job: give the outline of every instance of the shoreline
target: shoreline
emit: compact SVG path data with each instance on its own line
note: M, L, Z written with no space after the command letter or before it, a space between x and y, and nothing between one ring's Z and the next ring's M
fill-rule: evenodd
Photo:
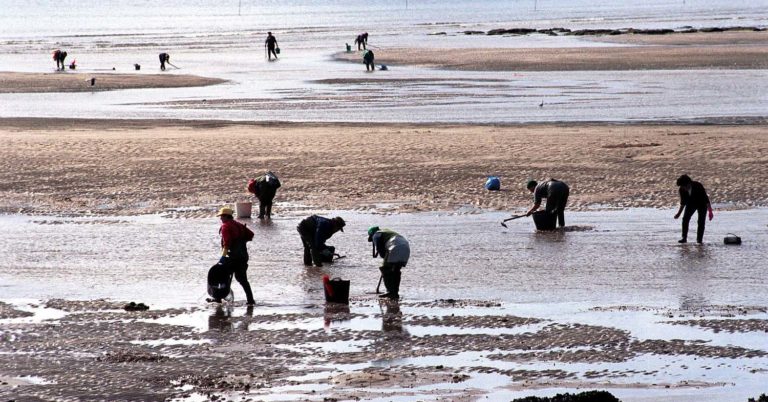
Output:
M748 183L768 179L768 125L580 125L434 125L379 124L361 133L358 124L258 123L159 121L12 119L0 131L0 183L0 211L33 214L143 214L184 207L202 207L253 199L245 190L247 180L266 170L274 170L285 184L277 196L277 208L294 204L323 209L367 210L383 204L389 212L450 211L465 207L484 210L513 210L527 207L531 198L519 184L532 177L540 181L552 176L570 183L572 191L568 209L583 210L594 206L667 208L678 203L673 179L685 172L704 183L715 203L740 208L768 206L768 198ZM502 177L502 192L488 192L481 186L489 174ZM736 161L741 165L737 172L729 167ZM222 149L221 138L228 140Z

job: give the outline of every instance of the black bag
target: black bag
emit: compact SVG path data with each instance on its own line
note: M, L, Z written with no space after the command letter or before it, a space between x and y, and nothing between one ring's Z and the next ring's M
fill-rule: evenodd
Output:
M329 263L333 262L334 257L335 253L335 247L333 246L325 246L325 248L324 249L320 251L320 260L325 263Z
M227 298L231 292L231 283L233 274L226 265L216 264L209 269L207 281L208 283L208 294L217 301Z

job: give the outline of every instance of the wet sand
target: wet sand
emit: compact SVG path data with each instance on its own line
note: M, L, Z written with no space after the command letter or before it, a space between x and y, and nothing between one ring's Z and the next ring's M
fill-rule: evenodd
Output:
M120 74L98 73L85 73L65 71L51 73L0 72L0 93L90 92L95 91L104 91L124 89L163 88L194 87L219 84L227 81L222 79L203 77L192 75L162 74ZM95 84L91 85L91 78L95 78Z
M628 35L588 37L588 41L617 43L612 47L527 48L448 48L444 49L404 48L373 48L377 64L394 65L403 64L472 71L584 71L601 70L606 71L631 70L724 69L768 69L768 32L723 32L719 33L702 33L658 35ZM338 59L362 63L360 53L336 53ZM620 46L626 43L633 46Z
M463 206L486 209L513 210L527 207L531 196L521 186L526 180L556 177L571 184L569 204L574 210L597 206L628 207L674 207L679 202L673 180L684 172L703 182L715 204L721 207L747 207L768 205L768 195L753 183L768 180L768 129L763 125L625 125L593 124L497 126L396 125L284 124L248 124L217 122L6 119L0 132L0 207L2 211L41 214L69 213L126 214L154 212L169 208L207 206L213 212L218 204L251 199L244 189L248 179L266 170L274 170L284 181L278 197L278 209L298 204L316 208L407 211L453 210ZM486 192L482 186L487 175L501 176L503 192Z

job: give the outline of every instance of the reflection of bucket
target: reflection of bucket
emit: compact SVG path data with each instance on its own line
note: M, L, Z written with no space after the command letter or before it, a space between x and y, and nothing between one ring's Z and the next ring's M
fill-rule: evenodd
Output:
M251 217L252 206L252 202L237 202L235 206L236 208L236 212L237 218L247 218Z
M334 303L349 304L349 297L350 281L346 280L342 280L339 278L335 278L328 281L324 281L325 300L329 303Z
M545 211L537 211L532 214L533 219L536 226L537 230L544 230L544 231L556 229L556 221L557 217L556 214L549 213Z

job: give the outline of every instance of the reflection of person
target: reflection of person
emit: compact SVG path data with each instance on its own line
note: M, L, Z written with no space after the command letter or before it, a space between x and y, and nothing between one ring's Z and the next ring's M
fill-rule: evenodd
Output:
M375 71L374 57L374 53L370 50L366 50L363 54L363 59L364 63L366 66L366 71Z
M701 183L693 180L687 175L681 175L676 181L679 191L681 201L679 210L673 218L678 219L683 212L682 227L682 238L677 242L682 243L687 243L687 238L690 220L694 213L698 211L697 230L697 243L702 243L705 227L707 212L710 221L713 219L713 212L710 201L705 189Z
M407 265L410 254L410 249L408 240L398 233L388 229L381 229L377 226L373 226L368 229L368 241L372 243L372 254L373 258L379 256L385 260L379 269L381 272L383 281L387 290L387 293L380 295L381 298L387 298L395 300L399 299L399 289L401 278L401 269Z
M322 260L321 253L326 248L325 243L332 235L339 231L343 231L346 222L340 217L336 217L331 219L315 215L313 215L304 219L298 224L297 229L300 235L304 250L303 260L305 265L312 265L313 263L318 267L322 267Z
M567 184L561 181L554 179L539 183L534 180L528 181L526 187L534 196L534 204L525 215L528 216L539 209L543 197L547 199L545 211L551 214L557 214L558 223L561 228L565 226L564 219L564 212L569 195L569 188Z
M231 316L232 310L228 307L226 308L222 305L218 305L215 310L213 314L209 316L208 321L208 331L230 332L233 328L233 324L231 320Z
M67 52L59 49L58 49L53 52L53 60L56 62L57 70L65 70L65 60L67 56Z
M166 70L166 66L164 65L168 62L169 64L170 56L168 53L160 53L159 55L160 67L162 71L165 71Z
M241 284L246 295L248 305L255 304L251 288L247 278L247 273L249 256L246 243L252 239L254 234L245 225L234 220L234 212L231 208L223 207L218 214L222 223L219 232L221 236L222 255L219 262L234 274L235 279Z
M271 172L267 172L267 173L255 179L251 179L248 184L248 191L254 194L259 201L259 213L258 218L263 219L264 217L271 218L271 213L273 201L277 190L281 185L280 181L275 174Z
M276 53L277 41L275 37L273 36L271 32L268 32L268 35L265 41L265 46L267 50L268 59L271 61L271 57L273 54L275 59L277 59L278 58Z
M404 333L403 326L403 319L399 304L397 301L389 301L385 304L386 306L386 312L382 316L382 331L387 332Z

